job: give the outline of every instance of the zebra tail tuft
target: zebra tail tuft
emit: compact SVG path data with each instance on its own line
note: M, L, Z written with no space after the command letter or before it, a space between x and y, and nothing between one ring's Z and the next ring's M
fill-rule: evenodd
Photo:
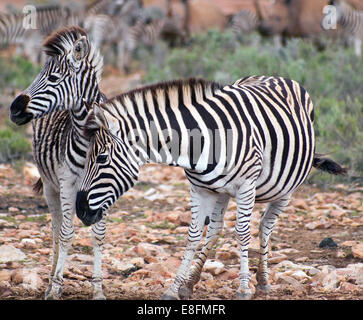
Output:
M321 170L330 174L339 175L346 175L347 173L347 169L343 167L339 164L330 159L326 158L323 158L319 155L314 155L313 162L312 166L317 169Z
M43 190L43 183L40 177L35 184L34 182L33 189L33 191L38 194L41 194Z

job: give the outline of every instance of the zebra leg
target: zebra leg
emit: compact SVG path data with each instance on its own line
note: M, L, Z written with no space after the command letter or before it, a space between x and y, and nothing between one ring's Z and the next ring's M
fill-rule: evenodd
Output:
M63 275L64 267L67 255L68 250L71 245L73 241L74 235L74 225L73 223L75 211L74 204L75 206L75 196L76 192L74 192L72 185L75 185L75 181L74 183L66 186L61 186L61 196L62 218L62 222L60 228L59 237L59 241L58 258L56 264L56 268L51 280L51 288L46 297L46 299L59 299L62 293Z
M188 233L188 241L186 249L184 253L183 259L179 268L173 284L167 291L165 291L161 298L167 300L179 298L178 294L180 286L184 284L197 248L202 238L207 215L212 213L218 199L219 195L202 188L191 185L191 213L192 215Z
M102 288L102 283L103 279L102 272L102 248L105 236L106 228L106 215L105 212L101 220L92 226L91 233L92 241L94 252L94 267L92 279L93 289L93 300L105 300L106 298L104 295Z
M192 295L194 286L200 279L201 272L204 265L208 257L210 251L214 246L217 241L220 232L223 227L223 219L230 197L229 195L225 194L220 194L214 209L211 215L207 230L206 239L202 249L197 258L195 264L191 267L188 278L184 285L181 286L179 290L179 297L182 299L190 299Z
M357 36L354 39L354 45L355 55L358 57L360 57L362 52L361 53L362 49L362 39Z
M45 182L45 179L43 179L43 185L44 195L46 199L49 208L52 215L52 223L53 243L52 264L49 279L49 283L45 293L45 299L48 299L52 290L52 279L54 275L58 259L59 249L59 239L60 229L62 222L62 215L59 192L56 191Z
M260 249L260 256L259 265L256 276L258 283L257 288L263 292L268 293L270 289L268 278L268 247L269 239L276 221L279 215L285 208L288 204L290 199L290 195L275 201L268 203L268 204L262 216L259 229Z
M249 286L250 275L248 261L248 250L250 239L250 219L254 205L255 201L255 182L243 185L238 191L236 198L237 210L235 230L236 237L240 248L240 270L239 275L240 281L240 285L236 295L236 299L245 300L250 299L252 295L252 292Z

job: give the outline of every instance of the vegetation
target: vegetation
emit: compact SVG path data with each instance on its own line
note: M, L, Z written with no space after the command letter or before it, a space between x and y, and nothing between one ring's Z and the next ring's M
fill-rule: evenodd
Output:
M0 104L3 108L8 108L8 105L14 97L16 90L22 90L28 86L38 73L40 69L27 60L21 57L14 57L8 58L0 57L0 68L1 72L0 81L0 95L1 99ZM20 160L21 161L28 157L31 150L31 144L26 136L26 132L24 127L17 127L8 120L5 120L0 129L0 163L11 162L15 164Z
M40 68L34 66L31 62L24 58L19 56L14 56L16 57L8 58L0 57L0 68L1 72L0 83L0 92L3 92L3 90L9 90L20 89L22 90L28 86L33 80L40 70Z
M14 129L10 127L6 127L5 129L0 130L0 163L12 162L15 160L22 160L26 158L28 154L31 150L31 145L25 135L22 131L14 131Z
M258 35L252 35L242 43L236 40L233 34L228 32L211 31L205 34L193 37L189 46L182 48L175 48L171 50L162 63L150 63L150 59L146 59L147 63L146 67L148 71L144 79L146 83L169 80L177 78L200 77L224 83L230 83L240 78L250 75L278 75L293 79L301 83L311 95L315 108L315 128L317 139L317 152L330 154L329 156L342 163L350 169L350 176L363 176L363 59L359 59L355 56L352 48L346 48L336 43L324 39L320 39L320 47L325 46L324 50L319 50L313 42L305 39L292 39L287 41L286 46L279 48L275 48L271 40L260 39ZM337 180L330 176L319 175L317 181L322 179Z

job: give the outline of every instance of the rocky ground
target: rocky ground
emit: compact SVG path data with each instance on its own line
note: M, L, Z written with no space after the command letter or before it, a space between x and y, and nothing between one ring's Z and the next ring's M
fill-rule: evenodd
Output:
M255 295L253 299L363 299L363 187L339 185L325 192L307 185L300 188L291 204L280 217L272 235L270 259L270 277L272 288L270 295ZM187 226L190 218L189 185L181 169L155 165L142 167L140 180L137 186L126 194L113 207L108 216L103 262L104 282L104 291L107 299L158 299L172 281L181 260L186 243ZM7 165L0 165L0 299L42 299L46 288L51 259L52 234L51 229L51 217L43 197L32 193L32 185L36 180L36 170L29 164L21 169L14 169ZM235 204L232 200L225 217L225 227L210 259L206 264L201 280L195 287L193 299L232 299L238 286L238 254L237 245L233 233ZM69 254L64 276L63 299L91 299L92 249L88 228L84 227L76 217L76 237ZM251 222L252 237L250 252L251 288L255 291L256 279L259 216L265 206L257 204Z

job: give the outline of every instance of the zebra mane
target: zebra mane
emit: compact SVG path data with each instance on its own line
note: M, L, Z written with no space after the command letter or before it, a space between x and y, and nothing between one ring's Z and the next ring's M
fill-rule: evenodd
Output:
M122 104L126 97L133 101L135 96L135 95L144 93L149 91L154 96L158 91L181 90L186 87L194 88L196 87L200 87L204 89L211 89L212 92L223 87L222 85L216 82L198 78L191 78L187 79L181 79L169 81L161 82L154 84L149 85L134 89L114 97L109 100L114 100L118 101Z
M78 26L71 26L62 28L56 31L46 38L43 44L44 50L47 55L51 57L61 56L69 53L73 49L73 45L76 40L84 36L89 40L88 36L85 30ZM103 58L98 49L90 42L90 47L87 59L92 67L95 68L97 80L100 83L103 66Z
M189 79L184 79L161 82L154 84L137 88L116 96L107 100L100 104L100 106L103 110L108 112L111 116L112 113L113 115L112 108L117 108L117 105L121 105L126 106L125 99L131 100L133 106L137 106L136 100L136 96L140 94L149 93L153 96L156 96L158 91L170 92L174 90L179 92L187 87L192 88L199 88L204 89L199 91L202 95L202 92L207 90L214 91L222 88L223 86L216 82L204 80L204 79L191 78ZM90 112L85 124L84 129L84 133L87 138L91 139L94 135L99 129L99 128L95 120L94 112Z

